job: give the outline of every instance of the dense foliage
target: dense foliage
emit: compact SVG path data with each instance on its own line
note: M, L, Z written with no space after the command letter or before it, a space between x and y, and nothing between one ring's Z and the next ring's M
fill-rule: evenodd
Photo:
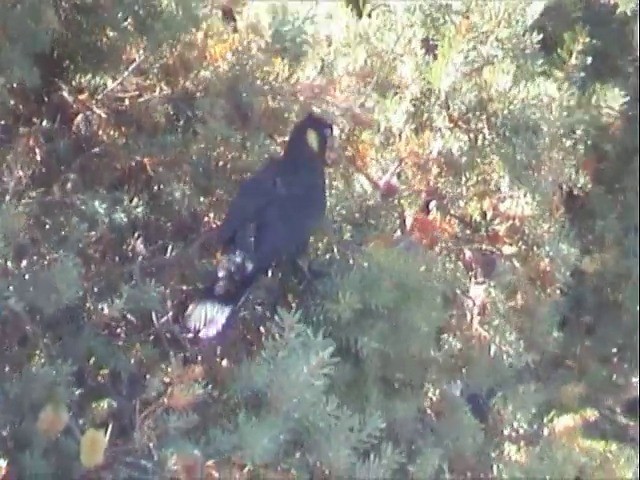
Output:
M106 0L88 2L17 0L0 3L0 359L0 478L223 478L241 476L338 478L627 477L637 475L638 277L638 13L635 2L566 1L316 2L237 2ZM308 256L320 277L306 283L280 267L254 287L238 320L213 343L199 342L184 333L184 307L212 264L213 255L197 245L223 214L239 180L280 148L292 123L312 107L338 127L338 158L329 171L329 215Z

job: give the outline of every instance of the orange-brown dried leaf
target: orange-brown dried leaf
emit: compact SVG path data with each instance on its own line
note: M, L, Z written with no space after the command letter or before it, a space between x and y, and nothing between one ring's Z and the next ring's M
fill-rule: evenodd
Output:
M138 59L142 52L144 47L142 44L136 43L128 43L125 47L123 51L122 57L124 64L129 64L133 62ZM113 11L110 8L109 12Z
M361 139L356 142L353 148L353 163L356 168L361 169L365 171L371 160L373 149L372 145L365 141Z
M191 409L198 399L198 394L194 392L193 388L187 385L177 385L170 388L165 398L166 405L175 410L183 411Z
M550 431L553 437L565 440L577 440L581 433L581 427L588 421L594 421L597 417L597 413L590 411L586 411L580 413L563 415L554 420L550 427Z
M210 460L205 463L204 468L204 480L218 480L222 478L220 472L218 465L212 460Z
M350 121L350 125L359 128L367 129L375 127L375 121L372 115L366 113L360 110L353 108L349 108L347 111Z
M419 212L413 219L409 231L414 237L429 249L434 248L437 244L437 236L436 227L432 219L427 215Z
M499 233L497 229L493 228L488 231L486 238L489 244L495 247L501 247L507 244L506 240L500 232Z
M535 262L533 266L533 276L537 284L542 288L546 290L556 285L555 275L553 271L553 267L551 261L545 258L546 259L541 259Z
M240 41L238 35L232 35L221 40L216 38L209 41L207 45L207 49L205 58L208 63L215 65L224 60L228 60L231 53L239 47Z
M296 92L301 98L305 100L309 100L319 98L324 98L328 96L333 93L334 89L332 85L324 83L303 82L296 84Z
M163 76L163 80L169 88L175 91L181 88L185 79L189 77L189 73L184 64L177 57L168 62L159 68Z
M504 243L514 245L518 244L518 242L523 232L524 228L523 224L515 221L509 221L497 224L493 230L498 233L500 238L502 239Z
M519 225L523 224L526 217L527 217L532 213L520 203L510 198L501 201L493 197L489 196L484 198L483 203L484 210L493 218L507 222L515 223Z
M172 469L175 476L173 478L180 480L189 480L201 478L204 468L204 462L200 452L192 452L190 453L180 453L175 455L171 460Z
M375 235L368 238L366 242L369 248L376 249L386 249L393 248L396 244L396 242L392 235L388 233L383 233Z
M595 180L597 172L599 168L599 163L597 157L594 155L585 158L582 162L581 167L582 171L586 174L591 181Z
M447 240L453 238L456 234L458 230L456 223L451 218L437 213L428 214L424 212L418 212L412 220L409 228L409 232L426 247L430 249L435 247L443 240Z
M444 215L442 216L437 216L437 224L440 232L443 238L450 240L458 233L458 225L454 219Z
M443 240L452 238L457 233L457 228L454 222L441 215L435 214L428 215L420 211L413 219L409 228L409 232L427 248L431 249L438 245Z
M200 364L194 364L186 367L176 376L175 381L182 383L187 383L199 381L203 379L205 375L204 367Z

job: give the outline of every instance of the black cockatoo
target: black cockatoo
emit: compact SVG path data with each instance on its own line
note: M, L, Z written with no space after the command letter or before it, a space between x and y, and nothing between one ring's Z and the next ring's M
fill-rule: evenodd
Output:
M240 187L216 233L216 244L222 254L213 279L202 289L197 300L186 310L185 319L187 327L204 338L213 337L219 332L244 295L258 277L265 274L274 263L284 261L293 261L306 250L312 233L323 222L326 206L325 169L327 152L333 137L332 124L311 112L295 125L291 132L282 156L278 158L271 158L253 175L241 183Z

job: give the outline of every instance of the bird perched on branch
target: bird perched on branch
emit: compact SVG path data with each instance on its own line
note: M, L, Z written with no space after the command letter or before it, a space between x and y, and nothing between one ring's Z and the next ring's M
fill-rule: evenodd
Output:
M222 255L217 265L213 280L202 289L197 300L186 310L185 319L187 327L204 338L215 336L219 332L253 283L261 276L265 274L274 263L295 261L307 249L312 233L323 221L326 208L325 169L327 151L333 139L333 124L310 112L293 127L281 157L268 159L263 166L250 177L242 182L236 195L231 202L225 217L217 230L215 243Z

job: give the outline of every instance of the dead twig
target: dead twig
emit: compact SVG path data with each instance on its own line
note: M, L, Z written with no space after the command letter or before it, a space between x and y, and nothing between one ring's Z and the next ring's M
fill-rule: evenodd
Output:
M120 85L140 64L145 58L145 54L141 54L121 75L96 97L96 100L100 100L108 93Z

